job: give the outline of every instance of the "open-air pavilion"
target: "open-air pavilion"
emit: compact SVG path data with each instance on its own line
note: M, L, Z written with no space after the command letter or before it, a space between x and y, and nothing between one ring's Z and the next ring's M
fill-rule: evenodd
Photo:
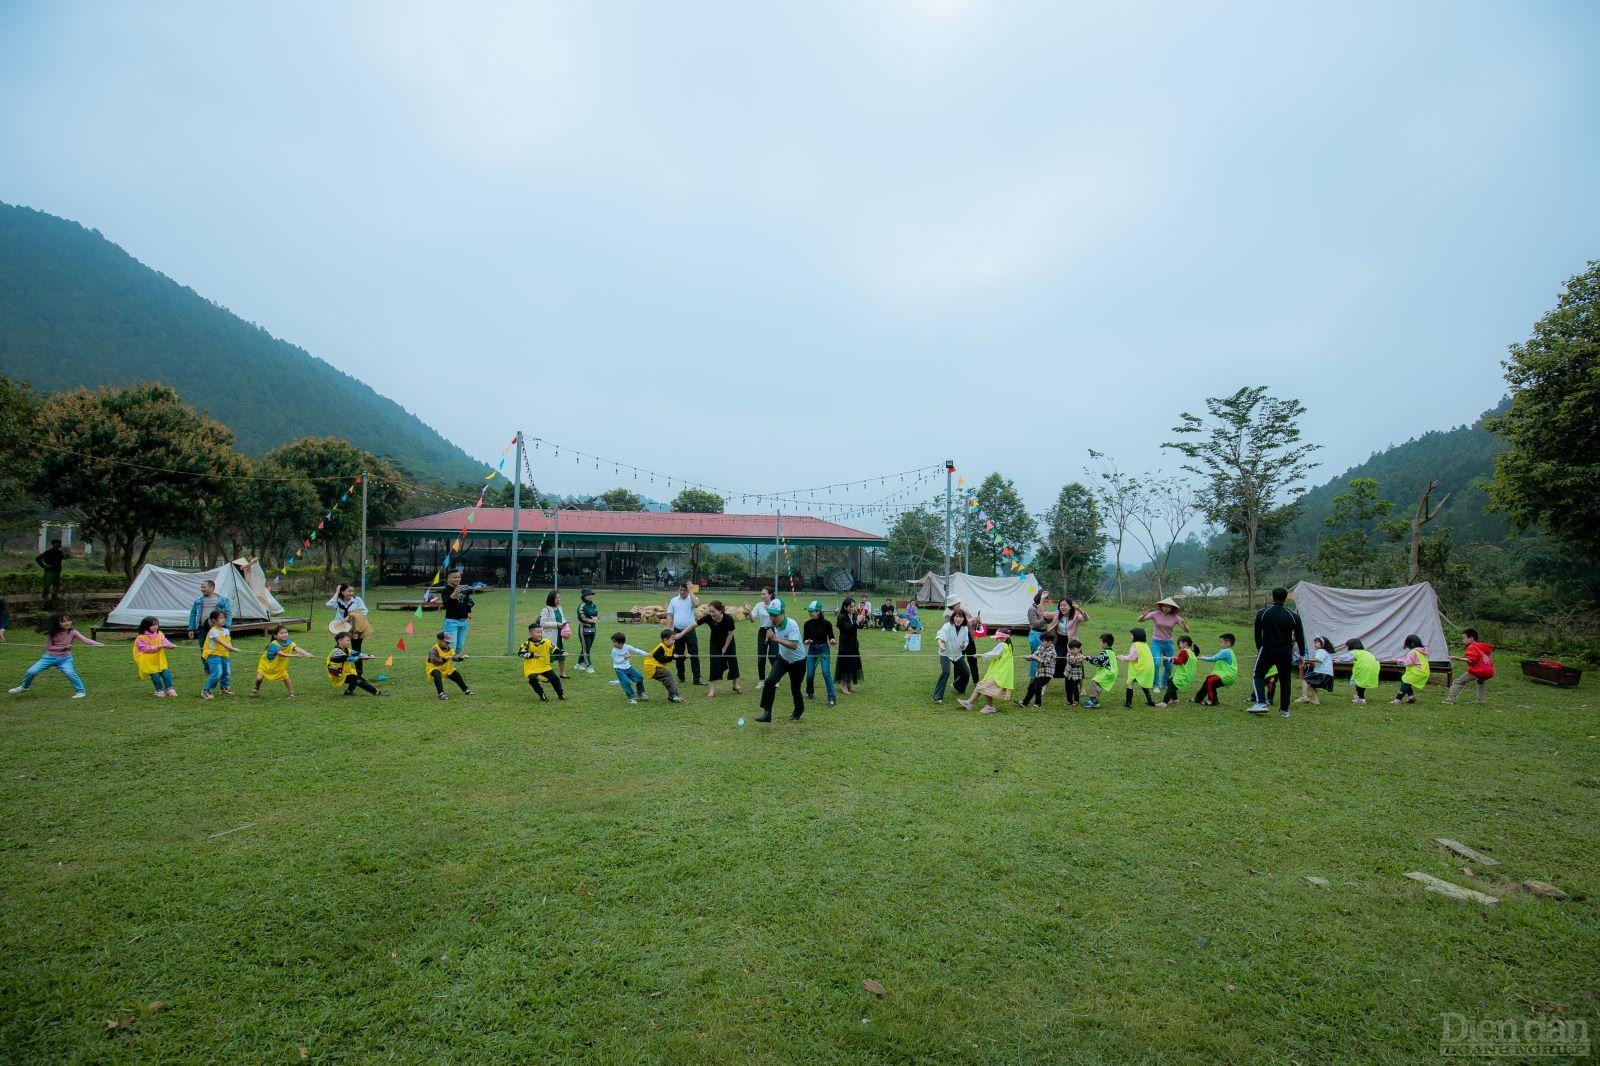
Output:
M847 574L851 586L870 580L875 555L885 542L883 537L811 516L762 514L705 514L666 512L620 512L566 509L557 511L522 509L518 514L518 584L555 585L586 584L603 587L639 587L690 576L690 544L749 550L752 576L748 585L770 583L774 576L772 549L779 548L776 567L786 588L792 576L796 587L824 586L839 592ZM469 525L467 507L409 519L379 530L379 561L382 584L415 585L429 582L448 553L469 580L501 586L508 580L513 518L512 508L480 508ZM448 550L465 525L466 538L459 551ZM765 556L767 566L754 565Z

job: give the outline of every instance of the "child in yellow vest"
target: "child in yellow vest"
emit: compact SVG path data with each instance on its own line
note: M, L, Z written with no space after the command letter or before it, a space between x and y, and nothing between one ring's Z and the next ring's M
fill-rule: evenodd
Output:
M642 659L641 668L644 679L653 679L661 683L667 689L669 701L675 703L685 702L685 698L679 694L677 683L670 668L674 660L674 645L676 638L676 631L670 628L661 630L659 643ZM645 699L643 688L641 684L639 699Z
M546 702L547 698L541 686L540 681L548 682L554 690L559 701L565 699L561 680L553 669L552 662L555 647L545 636L541 623L535 622L528 626L528 638L521 645L518 652L523 661L523 671L527 682L533 689L541 702Z
M1369 690L1376 690L1380 682L1381 665L1375 656L1364 648L1362 641L1357 638L1351 638L1346 642L1347 654L1340 658L1351 662L1351 671L1350 680L1355 692L1351 702L1357 704L1367 704L1366 696Z
M425 674L431 681L440 700L449 699L443 689L443 680L448 677L467 697L474 694L454 664L469 657L465 654L459 654L454 650L450 633L441 631L437 634L436 641L427 654L425 665Z
M1118 660L1129 663L1125 693L1124 709L1131 708L1134 691L1136 687L1142 691L1148 706L1155 707L1151 689L1154 683L1155 669L1154 658L1143 627L1135 627L1130 630L1130 647L1127 654L1117 656Z
M1414 634L1406 636L1404 643L1406 650L1405 654L1397 660L1403 667L1399 689L1396 696L1390 703L1417 703L1416 690L1426 686L1431 672L1426 650L1420 637Z
M259 698L263 681L283 681L288 693L288 698L293 699L295 694L288 672L288 659L295 657L312 657L291 640L287 627L279 625L270 632L269 644L260 657L251 696Z
M235 694L231 687L231 654L234 650L226 623L226 613L216 608L207 618L209 628L203 640L201 653L202 661L206 664L208 676L201 694L202 699L209 700L214 698L214 692L219 689L224 695L231 696Z
M1096 671L1088 681L1087 696L1081 704L1087 708L1097 708L1099 704L1099 697L1116 684L1118 673L1117 658L1114 654L1114 636L1109 633L1101 633L1100 638L1101 649L1098 654L1085 660L1087 664L1096 667Z
M997 713L996 701L1008 702L1015 680L1015 668L1009 633L1006 629L999 629L994 632L995 646L991 650L978 658L982 660L990 660L983 677L978 683L970 699L956 701L969 711L980 697L985 701L979 713L988 714Z
M335 635L335 648L326 658L326 669L331 683L336 689L342 685L345 689L344 695L352 698L358 688L379 697L388 695L367 682L359 670L358 663L363 659L369 659L373 656L352 650L352 633L347 630Z
M133 643L132 656L141 677L152 681L155 697L177 697L165 650L175 646L160 630L158 619L150 615L141 620L138 632Z

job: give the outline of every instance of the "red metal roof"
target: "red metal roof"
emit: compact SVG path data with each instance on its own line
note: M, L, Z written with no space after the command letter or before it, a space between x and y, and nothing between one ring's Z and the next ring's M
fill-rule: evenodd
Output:
M774 515L702 514L667 512L618 512L564 509L560 514L560 535L577 539L591 536L622 540L644 538L695 541L736 540L752 542L771 541L777 537L777 520ZM435 532L454 536L466 525L469 533L509 534L511 528L512 508L479 508L471 525L467 524L468 507L403 520L385 528L405 532ZM794 541L848 541L868 545L883 543L880 536L809 516L782 516L783 538ZM538 535L554 529L550 515L526 508L520 513L520 533Z

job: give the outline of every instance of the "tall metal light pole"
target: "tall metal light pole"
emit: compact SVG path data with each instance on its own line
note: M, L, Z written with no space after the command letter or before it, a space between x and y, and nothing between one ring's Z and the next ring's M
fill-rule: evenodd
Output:
M516 453L513 480L512 518L509 557L507 655L515 652L516 630L516 595L518 567L518 541L520 518L520 480L523 469L523 454L524 440L522 432L518 430L515 441Z
M363 471L360 478L362 492L361 499L361 509L360 595L364 602L367 586L367 570L368 560L367 549L368 539L367 474Z
M559 592L559 563L560 541L560 517L561 509L559 499L553 512L553 590Z
M945 460L947 479L944 536L943 544L945 593L948 597L951 572L951 561L953 553L953 484L954 464L953 459Z
M779 509L776 513L775 538L774 575L773 593L775 597L780 596L780 584L779 569L781 565L782 523L782 513Z

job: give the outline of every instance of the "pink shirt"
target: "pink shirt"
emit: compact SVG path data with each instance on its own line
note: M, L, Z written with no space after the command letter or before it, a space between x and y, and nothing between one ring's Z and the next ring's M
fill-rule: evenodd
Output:
M94 641L74 629L69 631L53 633L47 639L45 650L45 655L53 657L64 657L71 654L71 646L74 640L80 641L89 646L98 647L105 646L100 642Z
M1140 616L1140 620L1150 620L1152 630L1151 639L1158 641L1171 641L1175 626L1182 625L1187 630L1187 624L1177 612L1168 612L1152 610Z

